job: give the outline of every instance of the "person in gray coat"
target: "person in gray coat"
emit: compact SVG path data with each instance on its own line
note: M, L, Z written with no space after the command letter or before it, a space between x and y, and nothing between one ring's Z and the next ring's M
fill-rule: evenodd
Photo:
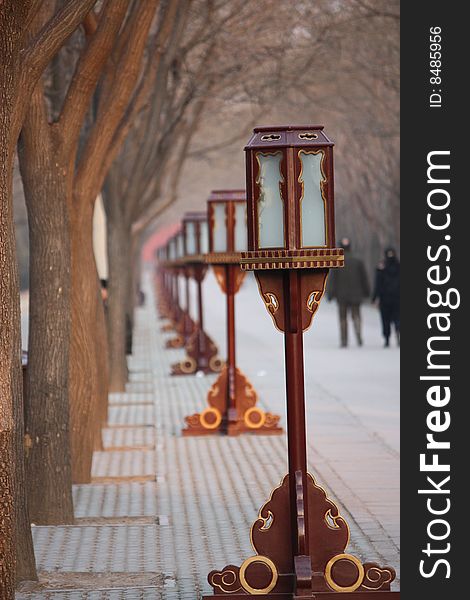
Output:
M360 305L364 298L368 298L370 294L369 282L363 261L351 253L351 241L347 238L343 238L339 245L344 248L345 259L343 268L337 269L332 269L330 272L327 290L329 300L336 299L338 304L340 328L341 347L346 347L348 344L348 321L347 316L349 312L352 318L357 344L362 347L362 333L360 309Z

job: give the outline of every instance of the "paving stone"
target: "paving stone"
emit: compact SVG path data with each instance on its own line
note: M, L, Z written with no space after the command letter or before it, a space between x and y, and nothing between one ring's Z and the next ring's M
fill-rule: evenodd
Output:
M131 450L95 452L93 456L92 473L93 479L98 478L120 478L145 476L150 475L155 476L155 454L153 450Z
M39 526L33 527L33 537L35 549L37 567L39 571L60 572L95 572L99 573L108 572L159 572L155 556L154 549L157 543L157 525L126 525L110 525L92 526L88 525L68 526Z
M146 587L143 588L107 589L90 591L84 590L77 590L35 591L33 595L26 593L16 593L17 600L24 600L32 598L36 600L170 600L171 597L160 587ZM176 599L179 596L171 596Z
M140 426L145 425L152 426L154 422L154 408L152 405L144 404L136 404L135 403L125 406L110 406L108 410L108 423L110 427L121 426Z
M140 426L112 428L104 428L102 434L103 444L105 448L118 448L127 449L143 447L149 449L154 448L155 444L155 428L147 425L148 426Z
M117 405L126 404L124 405L135 404L139 405L144 404L154 404L155 396L154 391L150 392L135 392L117 393L113 393L109 394L109 400L110 406Z
M74 510L76 518L95 517L139 517L156 515L156 483L149 482L147 483L130 483L108 484L103 485L97 484L73 485Z

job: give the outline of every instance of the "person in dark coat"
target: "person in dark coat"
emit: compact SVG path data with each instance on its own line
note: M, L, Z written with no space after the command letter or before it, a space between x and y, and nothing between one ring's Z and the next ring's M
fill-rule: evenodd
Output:
M383 334L385 341L384 346L388 347L390 343L391 328L392 322L395 328L397 339L397 344L400 345L400 264L394 249L390 247L385 250L385 260L379 264L376 271L374 291L372 301L374 302L378 300L381 317Z
M347 318L348 312L350 312L358 345L362 346L362 339L360 305L362 301L370 295L370 289L369 282L363 261L351 253L351 244L349 238L343 238L339 245L344 248L345 259L343 268L330 270L328 289L328 295L329 299L336 299L338 304L340 328L341 347L346 347L348 343L348 325Z

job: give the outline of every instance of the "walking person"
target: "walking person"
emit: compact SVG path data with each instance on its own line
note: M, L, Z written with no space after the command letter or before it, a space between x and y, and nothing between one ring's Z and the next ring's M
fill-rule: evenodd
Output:
M384 340L384 347L389 347L390 343L391 325L393 324L395 329L398 347L400 344L400 264L394 249L390 247L385 250L385 260L378 265L376 272L374 291L372 301L375 302L378 300L381 317Z
M349 238L343 238L340 243L340 247L343 247L345 256L344 265L343 269L334 269L330 272L328 288L328 298L337 300L338 305L340 328L340 343L341 347L347 347L348 343L348 313L351 314L352 320L358 346L363 345L360 305L365 298L369 297L370 293L370 288L365 266L362 260L351 253L351 243Z

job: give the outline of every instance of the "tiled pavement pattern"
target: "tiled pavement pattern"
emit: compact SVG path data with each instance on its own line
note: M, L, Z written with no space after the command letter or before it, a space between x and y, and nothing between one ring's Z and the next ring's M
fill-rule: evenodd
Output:
M195 600L209 590L205 579L210 569L232 563L239 564L253 553L249 539L249 530L258 510L286 470L286 436L259 436L184 438L179 434L184 416L202 409L208 389L215 376L173 378L168 375L170 364L181 357L181 351L163 349L167 334L162 334L156 316L152 289L147 281L147 305L137 311L134 354L129 360L131 372L127 393L110 396L110 426L104 433L105 452L95 452L93 467L94 484L73 487L77 525L58 527L34 527L33 532L40 585L17 593L17 599L58 600ZM385 443L371 435L369 443L355 444L350 465L315 451L315 477L338 504L351 529L350 551L361 558L397 566L398 552L394 517L383 518L385 489L377 490L376 477L389 467L396 467L397 458ZM340 427L343 436L354 438L354 427L361 427L352 414L344 411L329 424L325 418L321 435L329 436ZM367 476L363 474L354 489L340 475L363 460L368 462ZM367 505L360 498L368 495Z

